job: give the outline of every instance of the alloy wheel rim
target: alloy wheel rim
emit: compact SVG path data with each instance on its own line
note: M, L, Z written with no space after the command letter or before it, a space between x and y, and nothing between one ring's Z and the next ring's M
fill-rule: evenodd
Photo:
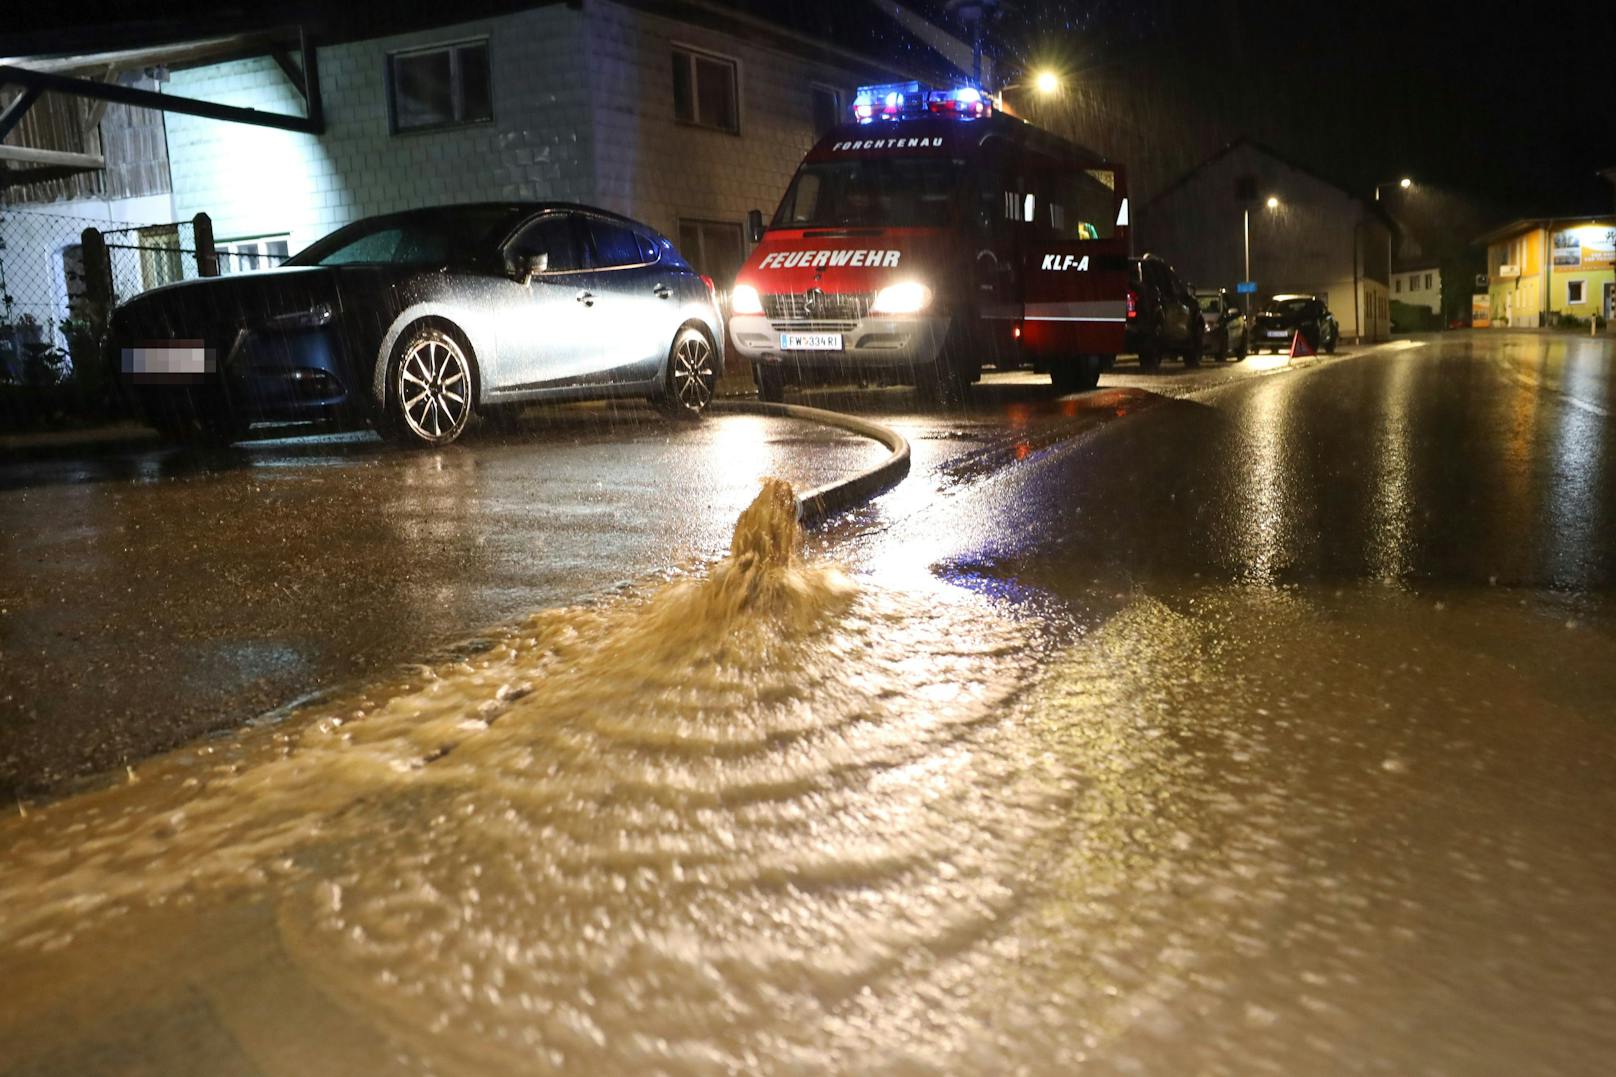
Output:
M469 370L464 355L452 342L434 337L427 337L415 342L406 354L400 369L400 397L404 419L412 432L425 440L436 440L459 429L465 420L468 409Z
M675 393L680 403L686 407L696 411L702 411L711 400L713 392L711 380L713 373L710 364L712 350L702 338L692 335L680 341L674 352L673 378Z

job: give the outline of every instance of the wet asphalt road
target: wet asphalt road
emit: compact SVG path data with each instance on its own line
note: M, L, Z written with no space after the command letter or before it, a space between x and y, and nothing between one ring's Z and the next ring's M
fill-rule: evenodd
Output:
M370 672L292 720L141 763L137 779L0 818L0 954L14 998L0 1022L0 1072L440 1072L1601 1073L1616 1046L1616 854L1608 841L1616 751L1609 343L1523 333L1459 334L1289 367L1275 361L1146 377L1124 368L1099 392L1062 400L1027 376L992 377L968 412L924 416L903 391L810 395L883 418L910 436L913 477L817 533L806 560L787 556L790 498L760 499L735 532L745 550L678 584L522 620L481 651L419 669ZM405 609L350 590L344 612L398 650L414 615L437 607L484 626L499 603L562 603L576 593L714 555L757 475L807 448L844 467L868 451L773 427L667 432L597 412L456 451L472 462L381 516L394 519L359 561L435 549L423 520L451 552L496 526L539 549L497 549L478 569L511 582L463 601L404 576L378 578L420 598ZM273 445L151 482L32 480L9 490L103 499L145 489L159 512L218 483L235 501L230 564L252 566L268 495L299 488L324 542L369 478L420 487L413 457L310 445L295 460ZM613 497L609 519L578 540L568 519L533 522L489 491L467 503L466 479L488 469L533 497L532 463L604 447L615 455L704 458L711 522ZM356 631L303 598L282 631L338 670ZM544 546L604 554L543 584ZM84 556L50 579L108 577ZM549 474L580 503L577 460ZM121 705L150 708L159 691L138 681ZM170 577L207 579L201 553ZM105 532L63 531L93 551ZM469 503L481 532L454 531ZM310 500L322 477L342 496Z
M667 426L645 410L584 407L545 412L509 434L479 438L441 453L399 453L368 436L248 444L218 455L163 450L99 459L37 461L0 467L0 789L35 794L70 778L115 769L207 730L222 729L381 667L424 659L436 649L535 608L564 603L719 556L734 516L766 473L811 486L880 459L880 447L797 424L731 415L690 430ZM1275 356L1146 376L1125 363L1094 395L1060 398L1032 374L990 375L966 412L923 414L904 389L802 394L801 402L849 409L895 425L912 440L912 477L867 509L830 526L826 541L850 539L845 557L941 565L961 576L1037 578L1040 552L1058 544L1061 572L1078 560L1116 577L1209 576L1269 584L1309 578L1427 580L1548 588L1571 595L1609 588L1616 565L1613 549L1611 344L1572 337L1500 332L1458 334L1294 364Z

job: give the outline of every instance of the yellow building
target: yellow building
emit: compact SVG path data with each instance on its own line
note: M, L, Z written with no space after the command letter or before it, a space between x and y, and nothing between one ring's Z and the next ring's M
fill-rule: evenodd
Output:
M1492 327L1554 325L1568 317L1584 321L1596 314L1609 322L1616 307L1616 217L1593 217L1529 219L1514 222L1479 238L1488 248L1488 292Z

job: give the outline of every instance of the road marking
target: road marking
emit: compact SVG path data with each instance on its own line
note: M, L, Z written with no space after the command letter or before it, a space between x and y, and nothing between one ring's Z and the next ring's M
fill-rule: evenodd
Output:
M1606 418L1611 418L1611 411L1605 407L1582 399L1561 388L1547 385L1540 380L1518 371L1512 369L1507 372L1512 380L1521 386L1540 391L1547 391L1559 396L1567 403L1587 413Z

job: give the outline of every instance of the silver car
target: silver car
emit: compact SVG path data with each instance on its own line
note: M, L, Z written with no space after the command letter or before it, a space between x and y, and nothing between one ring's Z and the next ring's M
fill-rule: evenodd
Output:
M123 382L158 429L171 437L234 441L254 422L313 420L347 426L371 424L404 443L444 445L458 438L476 412L532 401L644 396L674 417L699 417L711 400L723 363L724 329L711 280L694 272L667 238L641 223L599 209L563 203L488 203L432 208L364 219L331 233L273 271L182 282L146 293L118 309L111 326Z

